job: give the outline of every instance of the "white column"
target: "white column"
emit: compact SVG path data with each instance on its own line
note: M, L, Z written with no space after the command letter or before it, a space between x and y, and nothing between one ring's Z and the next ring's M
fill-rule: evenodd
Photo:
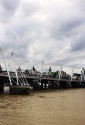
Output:
M74 70L72 69L71 78L71 82L72 80L72 78Z
M59 72L59 81L61 77L62 65Z

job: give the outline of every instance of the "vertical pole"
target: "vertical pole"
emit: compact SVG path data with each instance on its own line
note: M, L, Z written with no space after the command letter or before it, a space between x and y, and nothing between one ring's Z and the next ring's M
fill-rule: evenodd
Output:
M72 81L73 72L74 72L72 68L71 80Z
M15 70L15 72L17 80L17 85L19 85L18 80L18 76L16 66L15 59L13 58ZM12 52L11 55L14 56L14 52Z
M41 86L43 86L43 82L42 84L41 81L43 69L44 60L43 59L41 69L40 80Z
M44 59L42 62L41 73L40 77L40 81L41 83L41 79L43 70Z
M85 68L84 70L84 82L85 80Z
M59 72L59 81L61 77L62 65Z
M61 82L60 81L61 77L62 65L59 72L59 75L58 83L59 87Z
M42 69L40 70L44 71L43 70L44 59L42 62Z
M7 72L9 78L10 84L11 85L12 85L11 78L6 64L5 57L3 53L3 51L1 47L0 49L4 62Z
M81 70L81 82L83 78L82 79L83 75L82 77L83 74Z

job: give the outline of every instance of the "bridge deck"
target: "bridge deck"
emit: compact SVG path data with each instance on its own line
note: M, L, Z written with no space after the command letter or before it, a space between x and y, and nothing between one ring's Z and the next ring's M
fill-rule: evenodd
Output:
M24 76L28 79L32 79L36 80L36 79L40 80L41 78L41 80L52 81L60 81L64 82L62 81L67 82L81 82L79 83L83 82L84 84L85 80L81 81L82 80L76 80L64 79L60 78L62 79L50 78L51 77L46 77L32 76L26 76L28 75ZM6 74L1 73L0 76L1 77L8 78L8 75ZM16 78L16 75L11 74L11 76L10 74L11 78ZM17 76L20 77L22 76Z

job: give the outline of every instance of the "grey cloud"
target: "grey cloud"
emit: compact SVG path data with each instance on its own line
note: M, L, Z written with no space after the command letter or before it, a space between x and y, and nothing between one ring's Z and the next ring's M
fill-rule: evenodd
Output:
M81 64L76 63L74 64L70 64L66 65L66 67L70 67L72 69L79 69L83 67L85 66L83 64L82 67L81 66Z
M74 20L76 19L72 20L68 22L65 22L62 26L61 24L60 32L63 32L60 34L64 33L62 34L67 34L71 32L72 33L71 31L80 26L84 21L85 20L79 19Z
M78 9L81 10L84 14L85 8L85 0L81 0L80 2L80 0L76 0L76 2L75 2L77 6Z
M77 6L75 1L73 1L73 2L75 6L73 10L71 12L68 7L65 9L66 6L68 6L68 0L64 0L67 1L67 5L65 6L63 1L63 8L64 9L59 9L62 2L62 1L61 1L58 6L58 1L54 0L55 6L48 0L46 0L50 2L43 1L41 2L38 0L34 0L36 1L31 0L30 2L22 1L22 4L19 4L20 1L18 2L14 0L11 0L9 4L9 0L2 0L4 1L0 1L4 12L4 14L2 14L4 19L7 20L8 15L12 15L12 16L11 20L9 17L10 24L8 23L4 23L3 32L3 37L0 37L0 47L1 45L4 50L11 50L15 51L16 59L17 57L18 62L24 65L32 65L30 66L37 65L34 67L38 67L38 65L41 65L41 61L44 60L47 66L65 66L71 68L72 66L78 68L80 67L81 60L85 59L84 58L84 54L80 54L80 50L84 52L85 45L84 38L84 32L85 24L85 22L84 24L85 19L84 15L81 10L80 12L79 5ZM74 10L75 12L77 8L78 12L79 13L74 14ZM65 50L69 49L66 52L65 54L64 51ZM66 11L61 12L61 10L65 10ZM56 4L57 6L59 8L56 8ZM59 14L56 14L56 10L57 12ZM19 10L17 9L19 6ZM15 15L12 14L16 13L15 14ZM67 11L69 10L70 12ZM70 16L71 13L71 18Z
M85 20L84 11L83 11L80 9L81 7L85 9L85 5L84 7L85 1L83 0L77 0L71 1L69 0L67 3L68 6L66 6L66 9L64 5L61 10L61 6L59 11L58 9L57 11L57 8L55 8L55 15L54 15L52 20L52 24L51 24L52 26L50 30L50 33L51 37L55 38L56 39L63 39L64 36L64 38L67 37L74 37L74 33L76 35L79 30L79 27L83 26L81 25L85 26ZM72 2L72 6L71 4L69 5L68 3L70 2ZM64 12L61 12L62 11Z
M22 11L24 12L21 12L25 15L23 16L30 16L38 12L39 12L40 6L40 4L38 2L34 1L29 2L28 0L28 2L23 4L22 7Z
M74 34L78 33L74 31L77 29L79 28L77 27L79 27L83 24L85 23L85 19L81 18L80 18L75 19L74 17L74 19L67 21L64 22L60 24L59 28L58 29L56 23L54 27L52 30L52 36L57 39L59 38L60 39L64 37L73 37L74 35Z
M71 51L74 51L72 52L77 51L81 52L81 51L85 50L85 37L81 36L80 38L74 39L75 41L71 43Z
M0 9L1 7L0 18L1 16L0 21L3 22L1 23L10 21L10 19L14 14L19 6L20 0L16 1L18 0L0 0Z
M5 50L14 51L16 55L17 58L26 58L26 55L27 55L27 48L29 43L28 43L28 40L26 38L24 40L23 37L21 38L19 36L16 35L11 33L10 35L9 33L5 34L5 39L3 40L3 44L0 42L0 46L1 46L5 52ZM25 40L25 41L24 41Z
M18 6L19 5L19 1L21 0L16 1L18 0L10 0L12 1L8 0L1 0L0 2L3 8L7 11L9 11L14 12Z
M60 59L56 58L58 59L54 59L56 60L50 63L48 63L49 65L62 66L66 66L67 63L68 65L68 63L73 61L71 60L75 57L69 57L68 55L65 57L63 57L63 54Z

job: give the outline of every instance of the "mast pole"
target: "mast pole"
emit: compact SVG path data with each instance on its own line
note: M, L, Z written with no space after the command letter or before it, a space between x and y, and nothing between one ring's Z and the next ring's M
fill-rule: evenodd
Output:
M59 79L60 81L61 77L62 65L59 72Z
M18 78L18 75L16 67L16 65L14 57L14 52L11 52L11 56L12 55L15 68L15 72L17 80L17 85L19 85L18 80L19 82Z
M10 84L11 85L12 85L11 78L7 67L5 58L2 48L0 48L0 49L4 62L7 72L9 78Z
M44 59L42 62L41 71L40 79L40 83L41 83L41 79L43 70Z

